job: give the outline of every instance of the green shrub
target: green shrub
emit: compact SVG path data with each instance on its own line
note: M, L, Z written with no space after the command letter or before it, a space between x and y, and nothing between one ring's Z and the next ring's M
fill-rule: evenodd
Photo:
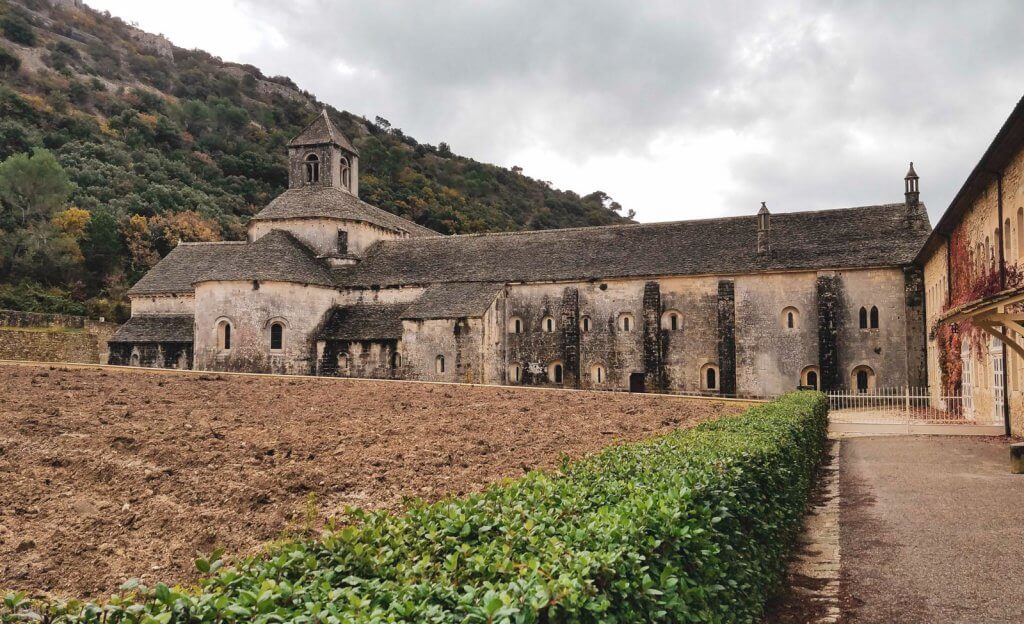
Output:
M786 558L800 524L825 443L826 402L820 393L793 393L767 405L643 443L613 447L552 474L537 472L466 498L416 506L402 514L352 512L348 525L326 532L319 542L291 542L231 569L221 569L218 556L196 562L200 570L213 573L195 593L178 593L161 584L152 589L135 587L135 601L117 598L105 607L105 622L186 622L243 621L270 622L747 622L759 619L765 601L782 580ZM71 612L66 621L99 622L102 607L76 605L51 607L50 616ZM8 596L10 614L25 608L20 595Z

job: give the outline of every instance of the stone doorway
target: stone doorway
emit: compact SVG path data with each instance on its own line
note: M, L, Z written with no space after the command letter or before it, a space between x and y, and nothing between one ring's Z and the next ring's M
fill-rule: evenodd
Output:
M629 380L629 388L630 392L642 393L646 392L645 385L645 373L631 373Z

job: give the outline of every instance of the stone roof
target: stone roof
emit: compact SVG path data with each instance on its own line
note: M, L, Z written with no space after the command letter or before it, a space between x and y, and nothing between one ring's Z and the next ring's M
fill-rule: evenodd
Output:
M230 242L196 243L180 243L143 276L129 291L129 295L135 296L153 294L190 293L194 290L192 285L196 277L222 264L239 252L246 242Z
M405 232L414 237L431 236L441 236L437 232L362 201L347 191L334 187L306 186L287 190L273 200L252 219L257 220L265 220L307 218L329 218L368 222L385 229Z
M331 310L327 321L319 334L318 339L343 340L399 340L402 335L402 315L408 304L356 304L352 305L336 307Z
M194 323L193 315L141 315L131 317L127 322L120 326L108 341L114 343L170 342L179 343L193 343Z
M330 144L336 145L350 152L358 155L358 152L345 136L333 125L325 108L324 110L293 139L288 143L288 147L297 147Z
M900 266L912 263L931 230L923 203L911 208L900 202L896 204L804 212L772 214L771 253L760 258L757 253L757 216L746 216L648 224L635 224L495 234L430 237L379 242L370 248L359 266L332 269L338 286L364 287L447 282L522 282L706 274L734 274L769 271Z
M281 230L274 230L254 241L238 247L237 252L225 258L221 263L201 273L197 273L193 283L208 281L243 281L256 280L289 282L325 286L333 286L330 274L324 264L318 261L313 252L288 232Z
M479 318L488 310L498 294L503 288L503 284L479 282L475 283L443 283L431 285L425 292L404 311L402 318L413 319Z

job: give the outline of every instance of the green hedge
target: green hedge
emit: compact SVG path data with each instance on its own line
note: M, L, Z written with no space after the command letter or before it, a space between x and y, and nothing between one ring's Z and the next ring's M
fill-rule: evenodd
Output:
M134 598L115 599L105 606L50 605L50 614L76 613L63 621L152 622L254 621L259 622L740 622L758 620L767 599L784 577L785 562L801 522L826 440L826 401L821 393L793 393L737 416L727 417L645 442L610 448L593 457L564 467L559 475L536 472L465 498L417 506L400 515L354 512L348 525L325 533L321 541L288 543L232 569L221 569L219 560L196 562L200 569L215 572L194 592L178 592L163 586L136 589ZM8 615L28 606L19 596L9 596Z

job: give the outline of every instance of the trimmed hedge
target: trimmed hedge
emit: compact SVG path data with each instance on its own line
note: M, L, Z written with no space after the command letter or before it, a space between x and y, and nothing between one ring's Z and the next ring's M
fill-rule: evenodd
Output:
M766 600L783 580L786 559L799 527L825 446L827 403L821 393L799 392L753 409L642 443L614 447L562 469L559 475L535 472L466 498L416 506L401 515L353 511L346 526L325 532L318 542L293 542L276 547L270 554L221 570L219 560L198 560L199 569L213 572L195 592L175 591L162 584L101 605L48 605L48 614L69 622L476 622L742 622L759 620ZM4 621L31 605L20 596L8 597Z

